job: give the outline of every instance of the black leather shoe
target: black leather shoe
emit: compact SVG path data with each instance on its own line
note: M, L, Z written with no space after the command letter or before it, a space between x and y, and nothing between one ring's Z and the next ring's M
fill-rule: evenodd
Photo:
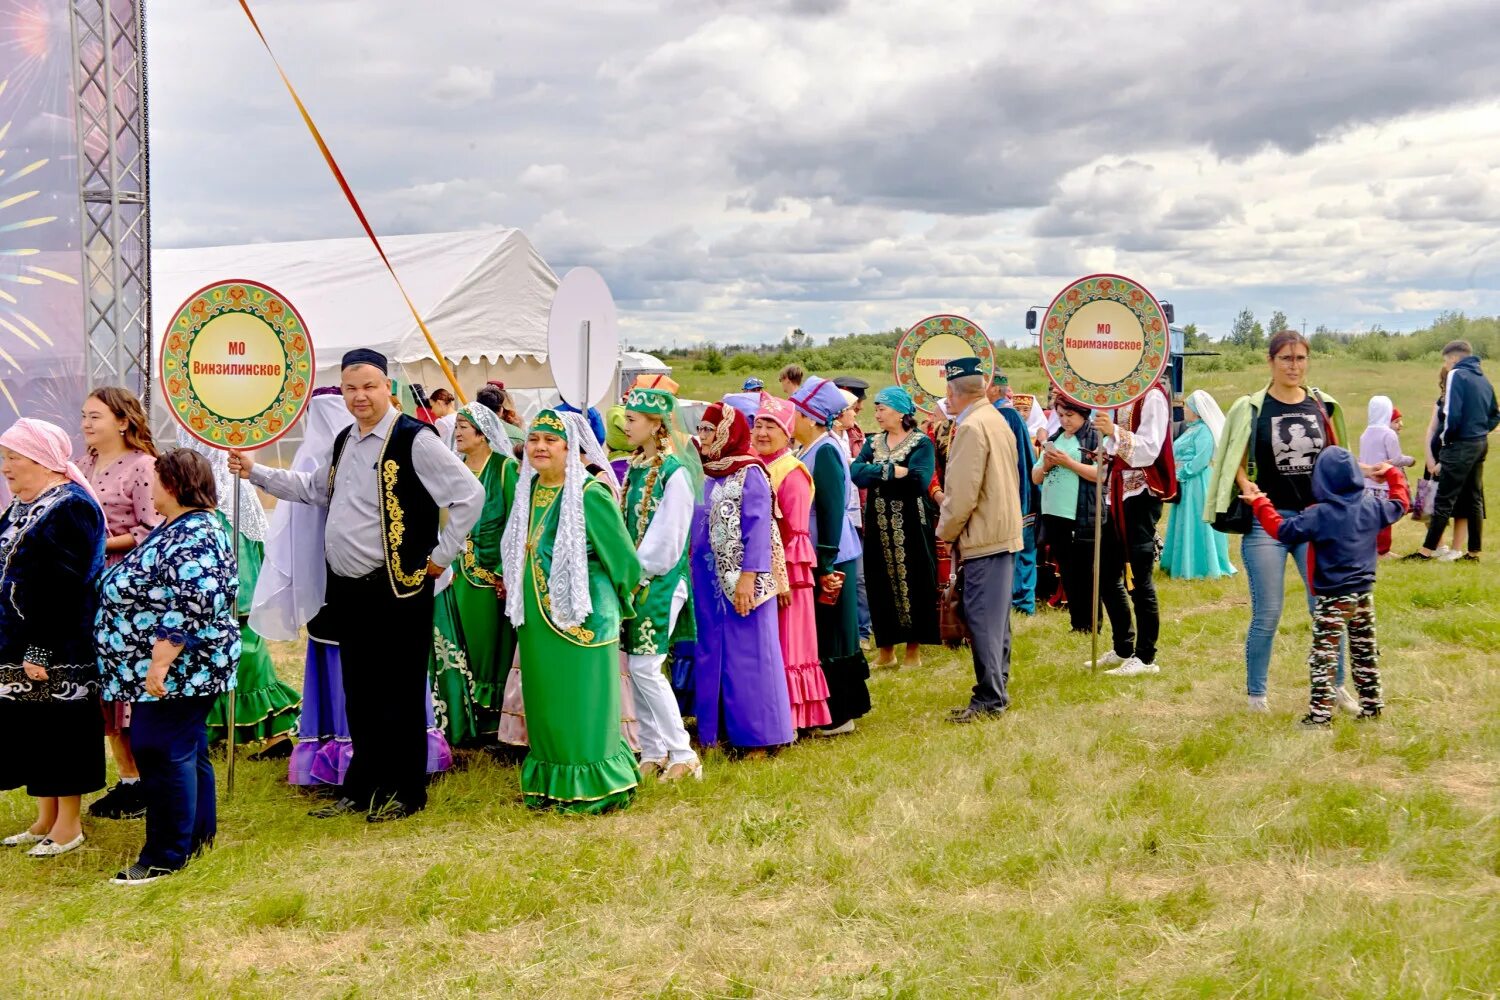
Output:
M408 818L420 810L420 807L412 807L395 799L391 799L382 806L369 812L366 818L368 823L384 823Z
M249 755L248 759L254 761L278 760L290 758L295 748L295 741L286 737L277 741Z
M949 721L958 724L966 724L998 718L1002 715L1004 711L980 709L972 707L967 707L950 715Z
M310 811L307 816L317 819L328 819L366 811L355 800L345 797L341 797L332 803Z

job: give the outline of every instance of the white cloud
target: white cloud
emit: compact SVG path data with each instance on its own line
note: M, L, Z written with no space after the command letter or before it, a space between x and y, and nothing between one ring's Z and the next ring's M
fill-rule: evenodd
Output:
M557 268L590 263L612 283L630 342L778 339L793 325L821 334L905 325L942 308L968 312L997 336L1020 337L1023 311L1087 270L1122 270L1176 303L1179 317L1222 334L1242 306L1338 327L1362 322L1409 329L1446 307L1500 313L1500 66L1487 50L1500 25L1494 0L1375 0L1360 6L1291 0L1271 19L1260 8L1140 1L1125 18L1104 0L1066 0L1044 7L988 1L851 3L840 0L581 0L565 8L448 0L439 19L428 8L387 0L265 5L260 21L382 232L518 225ZM353 234L354 221L238 11L208 0L159 0L152 19L153 192L158 235L175 244Z
M495 70L468 66L450 66L444 75L433 84L429 91L430 96L436 100L452 104L473 104L492 97L495 80Z

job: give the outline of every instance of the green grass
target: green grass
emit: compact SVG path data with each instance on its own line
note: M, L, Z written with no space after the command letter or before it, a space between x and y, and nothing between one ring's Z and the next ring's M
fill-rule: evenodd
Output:
M1367 727L1340 720L1331 736L1294 731L1306 694L1307 623L1295 579L1271 673L1272 716L1244 714L1241 648L1249 608L1243 580L1164 584L1163 673L1131 682L1089 675L1078 666L1089 650L1056 613L1017 622L1013 712L996 723L960 728L941 721L973 681L966 659L931 649L923 669L880 672L872 681L876 709L852 738L793 747L773 760L732 763L713 753L702 785L646 788L631 811L594 820L529 813L519 805L515 771L478 757L434 785L431 808L411 821L381 827L304 818L310 802L284 785L284 766L240 762L236 798L222 807L218 846L179 877L132 891L103 881L139 848L141 823L89 822L87 848L47 864L1 853L0 996L402 997L925 998L1016 996L1234 997L1493 997L1500 981L1500 687L1496 566L1414 566L1386 562L1378 586L1387 718ZM1369 392L1385 389L1421 425L1432 379L1423 366L1394 365L1318 373L1318 381L1361 413ZM12 792L0 798L0 821L19 829L30 817L28 800ZM1398 553L1417 545L1419 528L1408 520L1396 532ZM287 678L300 680L297 650L279 649ZM1223 401L1255 380L1224 375Z

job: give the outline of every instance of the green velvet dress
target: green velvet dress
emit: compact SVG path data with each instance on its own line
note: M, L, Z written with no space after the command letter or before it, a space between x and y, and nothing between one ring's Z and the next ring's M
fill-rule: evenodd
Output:
M241 534L238 549L238 593L237 604L242 642L242 648L236 674L235 729L237 746L261 742L293 733L297 727L302 698L297 690L279 679L265 641L246 622L263 559L263 545ZM228 719L228 696L228 692L218 696L210 711L207 722L208 738L211 743L226 739ZM232 525L222 512L216 512L227 535L232 532Z
M435 722L453 747L493 739L498 728L505 680L515 653L515 631L506 618L495 588L502 576L501 539L514 498L519 466L512 456L495 453L477 475L486 492L483 511L452 568L453 581L435 600L433 648L429 668L434 697Z
M593 814L629 804L641 777L637 764L621 733L619 641L622 621L634 615L632 597L641 573L636 552L610 489L597 482L586 483L583 494L592 611L580 625L565 629L552 620L549 576L561 505L561 487L546 487L534 479L530 496L516 499L531 505L523 582L526 620L518 630L523 694L530 751L521 768L520 785L527 805Z

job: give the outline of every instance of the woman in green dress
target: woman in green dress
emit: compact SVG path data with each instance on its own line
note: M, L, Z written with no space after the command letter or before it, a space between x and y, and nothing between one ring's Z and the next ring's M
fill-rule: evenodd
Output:
M436 596L433 647L429 668L437 723L453 746L493 740L498 729L506 676L515 654L515 632L503 614L504 588L501 567L501 539L514 498L520 464L510 455L509 440L497 416L485 406L470 402L456 412L454 447L485 488L484 510L451 568L451 583Z
M593 463L606 467L609 462L581 417L549 409L541 411L530 426L514 504L501 542L507 614L518 631L525 715L531 749L521 767L520 784L527 805L594 814L629 804L641 776L635 759L621 734L619 637L623 620L634 616L632 596L640 580L641 566L611 488L588 476L579 457L580 442Z

